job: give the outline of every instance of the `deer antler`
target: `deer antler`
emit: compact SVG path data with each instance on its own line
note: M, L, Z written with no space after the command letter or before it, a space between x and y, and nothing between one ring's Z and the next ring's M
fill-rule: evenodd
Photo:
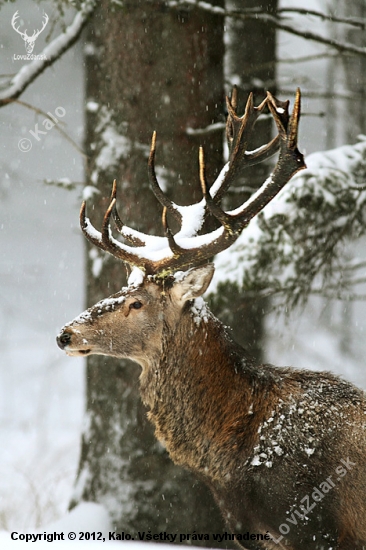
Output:
M42 27L39 31L38 29L33 32L32 38L36 39L39 36L46 26L49 20L49 18L47 14L45 12L43 15L43 20Z
M84 201L81 208L80 217L81 227L85 235L92 243L127 263L139 267L148 274L164 276L168 273L208 259L231 246L251 220L266 206L291 178L297 172L306 167L303 158L297 147L297 138L300 113L300 91L298 88L296 95L293 111L290 117L288 110L290 101L281 102L268 92L266 98L258 107L254 107L252 94L249 96L243 117L238 117L236 113L236 91L234 91L231 100L227 99L228 110L227 135L230 153L229 160L209 190L206 181L203 148L199 152L199 171L203 198L201 202L187 207L178 206L167 198L159 186L154 167L156 136L154 131L151 146L148 167L151 186L155 195L163 207L163 225L166 237L150 236L126 227L119 216L116 206L116 185L114 181L110 204L104 217L101 234L92 226L85 213L86 206ZM280 149L278 161L273 172L263 184L243 205L231 212L225 212L220 205L221 198L243 169L266 159ZM278 136L255 151L248 151L247 146L257 119L267 105L274 119L278 130ZM215 217L221 224L219 228L205 235L198 234L208 213ZM114 239L110 226L110 219L112 215L119 231L125 239L135 246L129 246ZM180 230L174 237L169 227L167 219L168 212L182 225Z
M11 24L14 30L21 35L23 39L26 37L27 37L26 30L25 32L21 32L19 29L19 25L18 27L14 26L16 25L16 22L19 17L19 11L17 10L14 14L11 21Z

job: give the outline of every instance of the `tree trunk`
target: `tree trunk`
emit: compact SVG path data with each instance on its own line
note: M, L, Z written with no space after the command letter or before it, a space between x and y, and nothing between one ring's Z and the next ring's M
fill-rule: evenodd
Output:
M267 89L275 95L276 89L276 31L261 21L247 21L231 19L227 23L227 50L225 66L226 80L232 84L238 86L239 98L238 113L243 114L248 94L253 91L256 106L264 99ZM264 337L263 316L267 300L255 298L248 298L244 293L240 296L236 285L226 284L218 294L211 299L211 307L221 320L232 328L234 339L249 351L258 362L263 360L263 343ZM225 204L226 208L234 208L249 198L251 192L246 191L238 192L238 187L257 189L267 178L270 171L270 165L266 162L247 169L242 181L238 183L235 193L231 194ZM270 140L272 136L272 119L257 120L251 148L255 149ZM258 7L258 0L227 0L227 7L233 9ZM261 8L271 14L275 14L277 9L277 0L267 0L261 3Z
M88 182L99 190L88 203L88 213L96 227L100 227L102 216L109 202L112 180L117 178L119 193L119 208L121 216L129 225L148 233L161 233L161 209L147 184L147 159L152 130L158 130L156 161L158 177L169 196L184 205L201 196L198 175L198 145L202 144L206 150L209 178L214 177L222 163L222 137L220 133L197 139L187 135L187 127L202 128L219 119L223 103L223 19L198 10L176 11L166 9L161 1L134 0L119 6L107 0L102 0L88 28L85 63L87 107L86 112L86 149L89 155ZM83 499L104 504L110 513L116 529L135 535L140 531L180 533L207 533L220 532L226 528L208 489L189 473L175 466L155 438L139 396L138 381L140 367L127 361L119 361L99 356L90 356L87 365L87 410L78 477L71 507ZM120 289L125 280L125 268L99 250L87 248L87 302L88 306ZM216 545L212 538L208 545Z
M352 56L342 56L344 66L346 86L351 95L351 99L347 103L346 132L346 143L356 143L358 135L366 133L366 113L364 108L366 99L366 60L364 56L360 55L354 55ZM364 20L366 16L366 6L364 0L352 0L343 4L344 16ZM365 43L365 33L363 29L351 28L345 32L345 40L355 44L360 47L364 47Z

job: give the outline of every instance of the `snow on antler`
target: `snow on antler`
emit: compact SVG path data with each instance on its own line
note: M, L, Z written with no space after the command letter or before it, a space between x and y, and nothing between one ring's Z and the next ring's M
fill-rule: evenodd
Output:
M237 99L235 90L231 100L227 100L228 107L227 136L230 151L229 160L209 191L206 180L203 148L199 153L199 175L203 196L201 202L185 207L179 206L166 197L158 182L155 171L156 132L153 135L148 164L149 179L154 194L163 207L162 221L166 237L150 236L124 226L116 208L117 196L117 187L114 181L110 204L105 214L101 232L97 231L86 216L86 203L83 203L80 214L81 227L86 237L98 247L133 266L137 266L147 274L163 276L176 270L208 260L213 256L230 247L237 239L246 226L283 187L294 174L305 167L302 154L297 150L297 134L300 115L300 93L298 89L293 111L290 117L288 110L289 102L279 101L268 92L266 98L258 107L254 107L252 93L249 97L244 114L241 118L236 113ZM223 211L219 203L223 195L245 167L253 165L266 159L279 149L280 153L278 161L272 174L254 194L240 207L230 212ZM257 119L267 105L278 128L278 136L270 142L254 151L248 151L248 145ZM222 224L219 228L203 235L198 234L209 214ZM113 237L110 222L112 215L120 233L132 246L120 242ZM180 230L173 236L168 224L168 214L172 215L180 225Z

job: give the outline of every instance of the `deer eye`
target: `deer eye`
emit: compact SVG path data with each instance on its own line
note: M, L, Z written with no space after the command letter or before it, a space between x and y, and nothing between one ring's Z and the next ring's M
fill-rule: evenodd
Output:
M129 307L131 309L140 309L142 307L142 303L138 301L134 301L136 302L131 303Z

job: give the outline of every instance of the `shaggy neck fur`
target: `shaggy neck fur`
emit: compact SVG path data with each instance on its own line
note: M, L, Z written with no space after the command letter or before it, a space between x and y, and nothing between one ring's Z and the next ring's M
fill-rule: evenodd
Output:
M258 426L272 408L271 392L276 385L275 375L260 367L256 367L250 358L245 356L242 348L231 340L222 324L207 310L207 315L197 318L189 302L175 330L165 325L163 333L162 352L159 363L152 363L141 380L141 390L143 401L150 408L149 417L155 426L158 439L164 443L174 461L195 471L223 483L230 479L237 453L232 452L233 448L239 448L248 455L258 437ZM257 400L267 394L266 408L257 406Z

